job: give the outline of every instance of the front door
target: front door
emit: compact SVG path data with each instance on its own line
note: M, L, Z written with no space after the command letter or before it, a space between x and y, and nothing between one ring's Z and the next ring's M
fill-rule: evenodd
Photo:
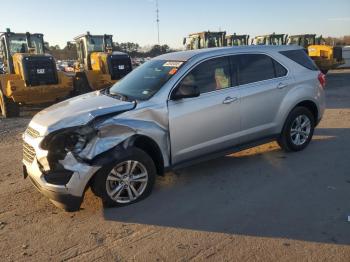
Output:
M201 93L199 97L182 99L173 101L171 99L168 104L172 164L177 164L184 161L189 160L211 153L229 148L239 143L238 136L240 129L240 92L236 85L236 77L233 78L232 68L230 66L230 61L228 57L221 57L208 60L196 66L179 84L195 85L199 88Z

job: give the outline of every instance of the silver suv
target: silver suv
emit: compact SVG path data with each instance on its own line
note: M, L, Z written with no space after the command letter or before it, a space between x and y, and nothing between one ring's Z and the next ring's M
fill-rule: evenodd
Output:
M243 47L217 48L171 53L157 57L139 67L109 89L85 94L57 104L41 111L33 118L24 134L24 177L28 176L36 187L56 205L68 211L78 210L88 187L100 198L105 206L122 206L141 200L150 194L157 175L162 175L165 171L211 157L225 154L274 140L286 151L298 151L304 149L310 142L315 127L321 119L325 108L324 91L325 79L303 48L292 46L247 46Z

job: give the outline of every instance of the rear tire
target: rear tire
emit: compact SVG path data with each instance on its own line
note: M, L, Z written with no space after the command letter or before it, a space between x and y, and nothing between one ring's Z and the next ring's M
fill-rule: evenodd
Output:
M101 198L104 207L112 207L128 205L139 201L151 194L155 182L156 172L156 168L154 163L150 156L142 150L134 147L129 147L125 152L121 158L108 165L101 168L94 176L92 184L92 192L97 196Z
M298 151L302 150L307 147L311 140L313 135L315 124L315 120L313 115L307 108L303 107L296 107L291 111L286 120L280 136L277 140L277 142L282 149L288 152L293 151Z
M84 74L82 77L81 75L75 77L73 83L74 89L72 95L73 96L79 95L91 92L92 90Z
M7 97L3 94L2 90L0 88L0 107L1 115L5 117L5 118L18 117L19 117L20 111L19 105L11 99Z

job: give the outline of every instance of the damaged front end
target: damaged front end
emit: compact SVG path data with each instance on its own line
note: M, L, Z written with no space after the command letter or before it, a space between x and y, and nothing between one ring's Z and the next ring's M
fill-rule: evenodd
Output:
M35 187L46 196L57 206L69 211L79 210L80 205L83 199L85 188L89 180L99 168L98 166L92 166L80 159L79 154L90 140L96 135L96 131L91 127L84 127L63 129L48 135L44 138L39 136L35 137L31 132L26 131L23 136L24 142L23 160L25 177L28 175Z
M40 129L34 119L30 124L28 129L24 134L23 138L25 144L32 148L33 157L29 161L24 157L23 162L25 167L25 171L37 189L45 195L57 206L69 211L79 210L84 194L92 178L102 166L107 165L120 157L128 146L132 146L139 137L148 137L158 145L162 145L159 151L162 166L169 162L168 157L169 154L167 122L163 120L166 113L166 108L160 108L156 109L148 108L136 112L133 110L110 113L93 118L85 124L78 126L65 128L55 124L57 130L50 133L45 136L39 136L35 137L29 129Z

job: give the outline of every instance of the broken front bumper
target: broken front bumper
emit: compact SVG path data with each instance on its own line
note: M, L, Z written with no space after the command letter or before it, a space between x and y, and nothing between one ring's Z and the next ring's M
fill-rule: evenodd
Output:
M41 149L39 145L42 139L40 138L33 138L26 132L23 137L24 141L23 153L24 177L28 176L34 185L40 192L51 200L55 205L68 211L73 211L78 210L83 199L85 190L91 178L100 167L91 166L79 162L71 155L67 155L66 159L62 160L61 164L64 168L60 170L48 170L45 163L46 161L47 151Z
M43 183L38 182L36 179L29 175L26 167L24 164L23 169L24 178L25 177L29 176L29 177L33 185L35 186L38 191L48 198L58 207L63 209L67 211L75 211L79 210L81 204L83 199L83 196L75 196L70 194L66 192L52 191L47 187L43 186Z

